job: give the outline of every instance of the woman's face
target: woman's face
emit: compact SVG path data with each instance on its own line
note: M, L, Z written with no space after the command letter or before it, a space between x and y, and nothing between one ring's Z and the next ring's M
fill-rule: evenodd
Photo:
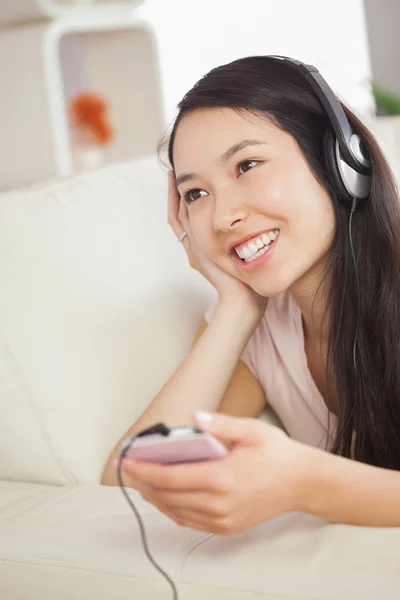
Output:
M332 240L334 225L334 216L329 195L314 177L294 138L271 123L249 113L241 115L228 108L199 109L185 116L178 126L174 143L173 156L178 189L181 197L186 199L192 233L201 250L223 269L248 285L262 296L271 297L287 289L303 291L316 283ZM278 229L279 234L266 251L262 249L271 241L265 235ZM243 239L256 237L257 242L240 243ZM246 262L239 257L235 248L246 258ZM255 251L259 257L253 260Z

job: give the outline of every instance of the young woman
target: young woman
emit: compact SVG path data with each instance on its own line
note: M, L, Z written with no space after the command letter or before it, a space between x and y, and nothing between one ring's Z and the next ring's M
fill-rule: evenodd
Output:
M186 251L191 264L218 290L218 304L210 308L190 353L127 435L162 420L173 425L191 422L195 409L195 424L230 445L229 457L208 463L164 466L124 460L124 475L141 494L177 523L191 528L224 535L235 533L289 511L304 511L335 522L372 526L400 526L400 223L399 200L392 174L372 134L348 108L342 105L352 130L362 138L362 153L370 162L369 190L359 210L345 205L335 175L327 165L325 142L332 134L332 119L307 79L286 61L259 56L240 59L210 71L184 96L171 134L167 140L169 161L169 223ZM288 434L257 419L267 402L276 410ZM103 484L117 484L113 464L118 445L104 471Z

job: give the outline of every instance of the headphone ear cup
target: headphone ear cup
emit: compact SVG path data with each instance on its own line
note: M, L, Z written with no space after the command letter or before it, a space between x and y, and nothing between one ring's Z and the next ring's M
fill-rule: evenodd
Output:
M325 167L331 180L337 195L339 201L346 209L351 209L353 198L344 185L342 177L337 163L336 150L336 137L332 128L328 128L323 136L322 145L322 155Z

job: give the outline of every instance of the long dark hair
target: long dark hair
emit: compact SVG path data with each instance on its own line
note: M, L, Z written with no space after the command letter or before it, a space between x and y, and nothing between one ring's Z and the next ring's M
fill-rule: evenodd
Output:
M321 153L322 136L330 124L326 113L315 94L301 75L286 65L260 56L240 59L212 70L198 81L178 105L179 112L169 135L161 140L158 150L167 147L169 162L173 168L173 144L179 122L186 114L199 108L227 107L242 113L246 111L266 118L294 137L315 176L331 196L335 217L335 231L324 274L319 286L327 301L325 317L329 319L329 330L326 375L328 383L333 374L338 406L338 424L331 452L376 466L400 470L400 210L397 188L391 171L373 135L353 113L350 109L342 105L354 130L362 136L370 155L372 166L372 184L368 205L353 214L352 234L359 276L361 303L356 354L358 378L353 369L353 346L357 320L357 289L349 239L349 212L337 201L337 193L323 164Z

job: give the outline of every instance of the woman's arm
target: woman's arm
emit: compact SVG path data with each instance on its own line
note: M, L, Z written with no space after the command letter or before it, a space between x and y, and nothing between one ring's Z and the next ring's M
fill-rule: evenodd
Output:
M301 510L333 522L364 526L387 527L400 527L400 472L376 467L331 454L314 448L310 448L310 459L306 467L308 473L304 490Z
M225 403L221 403L236 368L238 377L246 370L244 366L237 367L238 362L245 346L259 323L243 303L239 299L236 303L220 302L210 323L176 371L166 383L141 416L117 444L108 459L103 472L101 483L105 485L118 485L116 470L113 463L114 459L118 458L122 439L132 435L160 421L173 426L192 422L194 409L211 410L225 410ZM248 370L245 379L249 382L246 391L252 390L255 401L249 404L247 411L254 411L255 415L261 412L264 399L262 390Z

